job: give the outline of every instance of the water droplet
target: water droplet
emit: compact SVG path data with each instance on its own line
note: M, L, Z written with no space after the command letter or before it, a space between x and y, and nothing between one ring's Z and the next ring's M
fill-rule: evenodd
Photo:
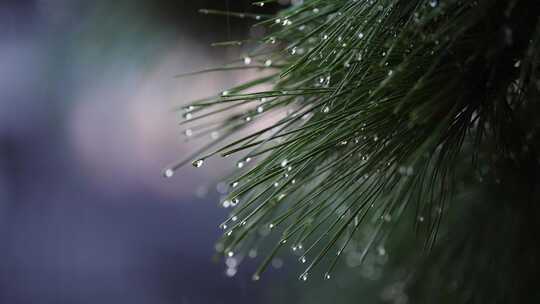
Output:
M228 96L230 92L228 91L223 91L221 95L224 96Z
M253 282L254 281L256 281L260 280L260 276L258 274L254 274L252 277Z
M287 161L286 159L281 162L281 167L286 167L288 163L288 159Z
M239 183L235 181L235 182L232 183L231 186L233 188L237 187Z
M262 7L266 4L263 2L259 2L255 4L258 5L260 7Z
M282 268L284 263L282 259L278 258L274 258L272 261L272 266L277 269L281 268L281 266Z
M269 229L272 229L276 226L272 223L271 223L268 225Z
M270 37L268 41L269 43L274 44L275 44L277 40L276 39L275 37Z
M257 250L253 249L252 249L248 252L248 256L251 258L255 258L257 255Z
M245 164L244 163L243 161L239 161L237 164L237 168L243 168Z
M272 60L271 59L267 59L264 64L267 68L268 67L272 66Z
M250 65L252 61L251 57L246 56L245 58L244 56L244 64L246 65Z
M319 13L319 9L317 8L315 8L312 10L314 14L318 14Z
M264 107L263 106L259 106L258 108L257 106L257 111L258 113L262 113L264 111Z
M364 35L361 31L358 35L359 39L365 38L364 37Z
M184 133L186 135L184 136L191 137L193 135L193 131L190 129L186 129Z
M305 256L303 256L300 258L300 262L302 263L306 263L306 261L307 261Z
M227 268L226 273L226 274L228 277L232 277L236 275L237 271L237 269L235 268Z
M292 55L295 55L296 54L298 49L296 48L298 47L293 47L290 52L291 52Z
M380 246L377 249L378 254L381 256L382 256L386 255L386 251L384 247Z
M169 178L171 178L174 174L175 173L173 169L170 168L166 169L163 173L164 177Z
M274 184L274 188L275 186L276 188L279 186L279 182L275 182Z
M329 113L330 109L330 107L329 106L325 106L322 111L324 113Z
M193 116L192 113L185 113L187 114L183 114L185 115L183 116L185 120L190 120L192 117Z
M331 279L331 275L328 273L327 272L324 276L324 279L328 280Z
M300 277L300 280L305 281L307 281L308 277L308 274L306 273L304 275L303 273Z
M429 5L433 8L437 7L439 2L438 0L430 0L429 3Z
M193 166L197 168L201 167L204 163L204 160L202 159L201 159L194 161L192 164Z
M227 254L228 257L233 257L234 256L234 252L233 251L229 251Z

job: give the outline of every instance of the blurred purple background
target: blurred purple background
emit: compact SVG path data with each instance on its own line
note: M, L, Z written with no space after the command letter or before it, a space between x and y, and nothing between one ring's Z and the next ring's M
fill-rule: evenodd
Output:
M213 261L214 243L220 233L217 226L227 213L216 206L220 198L214 183L226 174L232 163L216 163L203 169L185 168L172 179L164 180L159 173L168 163L186 155L196 145L185 141L172 108L195 98L213 94L248 76L241 74L217 74L180 80L173 78L176 74L221 64L241 55L242 49L212 49L208 43L249 36L249 22L196 14L199 7L225 8L225 1L150 0L144 1L97 1L55 0L11 1L1 0L0 5L0 303L275 303L285 297L292 302L291 293L276 280L255 284L249 279L256 263L244 263L234 278L227 278L223 261ZM230 2L231 10L254 10L248 1Z

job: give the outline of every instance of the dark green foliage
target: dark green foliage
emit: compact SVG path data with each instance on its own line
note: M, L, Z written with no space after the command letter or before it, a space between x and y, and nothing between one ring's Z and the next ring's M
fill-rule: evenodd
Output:
M225 204L235 206L230 219L222 225L226 231L221 243L226 254L243 254L271 229L271 234L279 237L278 243L255 275L256 280L276 254L288 246L301 253L301 260L307 259L307 268L300 278L304 280L311 274L324 273L328 279L343 254L355 250L359 252L361 262L372 254L384 254L384 246L396 249L410 273L402 279L408 283L412 299L430 302L495 303L539 299L532 283L538 274L539 192L539 124L540 2L532 0L494 1L381 0L377 1L307 0L269 19L260 15L242 15L265 21L256 26L267 26L272 32L262 41L258 41L247 58L221 69L261 69L260 78L231 89L218 96L196 102L184 109L187 123L205 127L203 134L216 130L222 132L218 144L265 117L280 117L277 121L213 150L209 147L193 165L200 166L210 156L244 153L240 171L231 181L234 186ZM269 84L273 87L266 91L260 84ZM228 115L214 118L220 112Z

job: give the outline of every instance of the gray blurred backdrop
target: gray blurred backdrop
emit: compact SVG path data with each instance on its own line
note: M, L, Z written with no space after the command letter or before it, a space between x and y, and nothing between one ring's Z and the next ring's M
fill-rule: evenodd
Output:
M220 195L216 182L231 169L232 163L216 163L200 170L185 168L173 178L164 180L159 173L168 163L184 156L196 147L196 143L186 142L172 108L193 99L213 94L249 76L244 74L216 74L175 80L175 74L223 64L242 54L242 49L212 48L209 43L257 35L250 27L251 22L197 14L198 8L226 9L227 1L149 0L100 1L68 0L0 0L0 303L259 303L296 302L295 287L286 288L285 281L294 280L287 267L270 271L272 279L256 284L249 279L257 262L248 263L227 275L224 262L214 260L214 242L220 233L217 226L227 213L217 206ZM230 1L228 9L258 11L249 1ZM265 6L266 13L278 6Z

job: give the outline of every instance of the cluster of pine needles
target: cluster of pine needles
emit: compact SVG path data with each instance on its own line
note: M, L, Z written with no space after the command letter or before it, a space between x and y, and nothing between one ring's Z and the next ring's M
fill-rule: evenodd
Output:
M290 248L298 253L299 260L307 264L299 279L306 280L317 266L323 268L323 277L330 278L343 253L362 229L370 229L369 238L362 243L362 259L384 244L399 221L410 221L423 249L429 251L435 246L443 218L455 195L460 167L476 172L486 146L492 146L504 158L513 158L517 166L530 155L534 145L526 145L535 136L505 136L508 128L517 129L517 120L538 90L537 78L540 41L540 25L535 17L524 34L512 32L512 22L516 22L519 8L530 1L384 0L304 0L301 4L288 7L276 15L202 10L204 14L218 14L255 20L257 27L265 27L268 33L263 39L219 43L215 45L254 45L246 56L228 65L202 72L252 69L258 71L258 77L207 99L199 100L179 109L190 137L216 134L215 139L192 157L194 167L200 167L211 157L241 155L237 173L230 178L230 192L222 205L233 208L230 216L221 226L225 231L219 247L226 256L244 255L263 238L271 235L277 238L275 248L270 251L253 277L256 281L275 256ZM508 19L508 28L490 23L498 15ZM166 169L165 175L170 176L186 162L182 161ZM272 1L254 2L258 10ZM521 129L536 131L532 121ZM499 182L500 177L493 173L487 177Z

